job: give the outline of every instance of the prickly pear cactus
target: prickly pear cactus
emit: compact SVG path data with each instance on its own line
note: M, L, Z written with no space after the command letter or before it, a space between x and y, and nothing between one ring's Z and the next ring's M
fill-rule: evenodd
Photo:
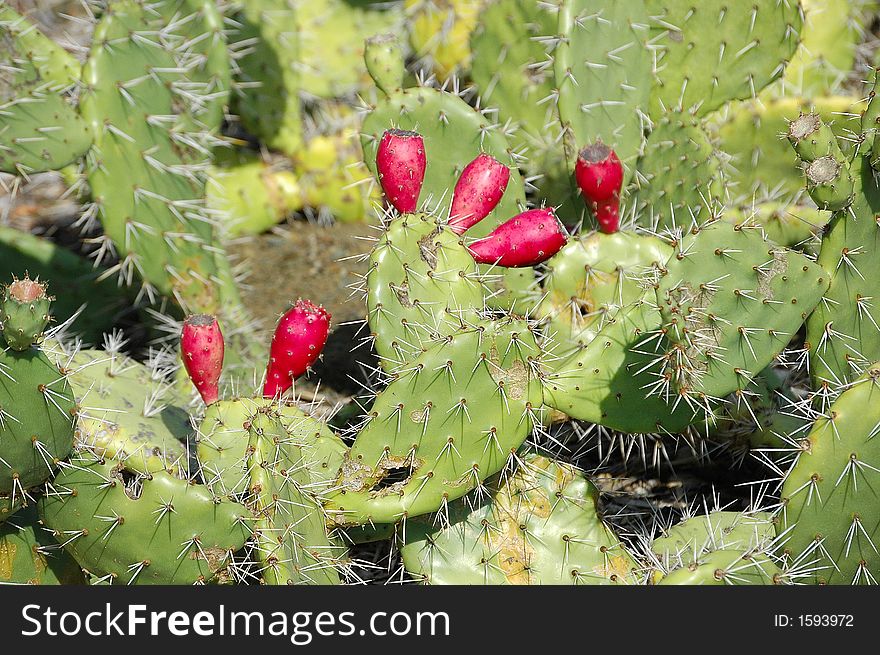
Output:
M92 143L91 127L76 112L75 99L80 69L79 63L59 46L43 35L29 21L15 13L5 1L0 8L0 28L4 45L0 51L0 129L0 171L26 176L30 174L64 167L83 155Z
M785 66L797 49L803 21L801 5L797 0L775 0L752 3L730 3L725 0L708 0L696 4L691 0L646 0L645 4L650 17L651 43L656 50L655 89L652 95L652 116L670 110L680 110L702 116L732 100L750 98L774 80L782 76Z
M130 281L136 274L157 293L175 298L186 311L215 311L221 304L217 283L217 267L211 247L213 236L211 223L204 220L203 185L187 169L187 158L180 153L186 137L176 134L161 117L174 116L180 97L182 79L174 52L162 47L154 24L143 7L133 2L119 2L97 25L91 54L83 72L84 89L80 111L95 133L95 143L89 154L88 179L104 230L115 246L121 259L119 267L123 279ZM125 183L120 183L117 172L126 171ZM133 105L141 108L140 113L131 111Z
M19 512L0 526L0 584L76 585L85 583L83 571L72 557L62 549L40 521L34 505Z
M367 315L376 350L385 369L393 369L412 359L422 351L423 346L442 336L452 334L477 318L477 312L484 308L484 290L473 258L461 243L461 238L427 214L402 215L390 222L371 254L371 265L367 275Z
M512 455L529 434L542 400L535 367L540 352L526 322L508 320L504 321L476 321L454 333L438 339L419 356L391 371L391 383L377 396L344 461L333 489L327 496L327 508L332 519L340 525L395 522L403 518L435 511L482 484L488 477L505 467Z
M560 40L554 54L558 110L563 126L567 155L572 168L579 150L585 145L600 140L615 150L623 163L632 165L641 149L651 86L651 56L645 44L648 38L648 12L642 0L619 2L612 0L566 0L560 3L557 28Z
M637 564L598 513L598 490L577 469L533 452L518 455L518 465L515 471L500 474L491 480L489 494L480 499L461 499L449 504L448 513L438 517L431 515L407 521L401 551L406 570L427 584L438 585L626 584L636 582Z
M779 547L795 569L804 568L810 581L829 584L875 584L879 557L877 545L880 534L880 507L874 485L880 448L875 437L880 420L880 365L874 364L863 376L843 387L835 401L817 417L812 429L802 442L795 462L785 479L782 489L782 505L778 518Z
M738 229L724 222L715 222L693 231L676 244L675 253L661 272L655 297L661 311L663 332L670 345L666 354L659 358L658 379L667 381L656 391L663 397L681 396L688 404L705 405L709 399L722 397L746 386L788 343L796 331L819 303L829 284L829 274L805 256L765 240L757 228Z
M40 517L61 545L93 576L122 584L188 584L226 581L230 579L233 554L244 546L251 533L251 514L243 505L220 498L209 489L163 472L144 476L128 468L122 463L105 460L86 450L74 456L68 466L49 484L39 503Z
M48 299L44 285L27 279L14 281L6 287L1 310L4 337L0 342L3 348L0 352L0 521L8 518L15 509L32 501L34 488L49 479L73 447L73 423L76 411L73 396L65 375L37 343L48 320Z
M190 469L186 443L191 430L189 414L183 407L173 404L172 387L163 377L161 369L153 369L115 351L111 350L80 350L68 356L62 355L55 357L66 373L79 408L76 420L76 438L79 445L86 446L106 459L124 463L127 468L145 476L162 470L186 479Z

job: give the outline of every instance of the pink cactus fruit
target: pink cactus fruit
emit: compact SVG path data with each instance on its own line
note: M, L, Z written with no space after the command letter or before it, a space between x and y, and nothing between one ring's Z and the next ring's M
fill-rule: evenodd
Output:
M566 244L567 234L551 208L528 210L504 222L486 237L476 241L468 246L475 260L479 263L496 265L509 268L533 266L547 260L558 252Z
M224 338L216 317L205 314L195 314L187 317L184 322L181 339L181 348L185 368L190 378L206 405L210 405L219 399L219 381L222 371L225 348Z
M588 206L597 220L601 231L610 234L618 231L620 223L619 211L620 205L620 193L623 181L623 167L615 152L600 140L587 146L580 151L575 170L576 181Z
M264 397L274 397L279 396L292 386L294 380L304 374L319 357L328 338L331 316L322 306L317 306L308 300L300 299L280 318L271 344L270 355L263 392Z
M418 202L427 166L425 149L422 136L415 132L397 129L390 129L385 132L380 141L376 160L380 183L389 202L401 213L412 213L417 210Z
M510 176L510 169L486 153L482 153L465 167L455 186L450 212L449 227L457 234L461 234L485 218L499 203L506 190Z

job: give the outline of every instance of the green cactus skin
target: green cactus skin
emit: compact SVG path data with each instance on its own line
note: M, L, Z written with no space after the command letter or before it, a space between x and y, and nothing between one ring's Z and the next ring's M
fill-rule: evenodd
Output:
M188 413L184 408L170 404L171 386L146 366L121 354L96 350L80 350L69 357L62 356L57 359L65 371L79 408L76 420L76 441L109 460L124 462L127 468L146 475L162 471L185 478L189 471L186 441L192 430Z
M222 401L209 406L198 430L197 448L203 476L214 490L241 500L254 514L253 528L256 539L253 549L263 584L339 584L339 568L347 552L339 540L329 534L320 500L333 481L342 464L346 446L321 422L305 414L295 406L268 399L244 399Z
M803 163L808 193L821 210L843 210L853 202L853 180L850 173L849 160L843 153L831 128L824 123L818 115L813 113L800 116L789 125L788 139Z
M390 32L403 33L403 12L401 7L390 5L380 8L365 7L345 0L295 0L295 17L299 46L298 59L294 64L300 73L300 89L307 96L329 99L351 95L361 89L368 78L365 60L365 40L373 35Z
M742 229L759 226L767 239L782 246L811 252L820 238L821 233L831 217L830 213L813 207L790 204L783 202L768 202L728 207L721 218L731 224Z
M855 120L865 104L857 98L846 96L825 96L821 97L800 97L762 98L758 100L733 103L724 109L724 117L718 117L716 126L710 128L721 150L732 157L730 165L725 171L729 190L734 198L750 202L757 193L757 198L770 197L785 201L803 194L803 173L789 144L779 136L789 131L789 123L803 113L817 113L838 137L845 137L859 126Z
M670 112L659 119L648 138L634 178L629 186L630 202L634 204L639 224L659 232L677 227L690 228L693 223L706 220L723 194L723 171L720 159L700 120L684 113Z
M32 280L26 275L24 279L13 278L13 282L4 286L0 307L0 325L2 333L8 347L16 351L25 351L42 338L43 333L50 320L49 309L53 298L47 295L47 286L39 281Z
M671 345L657 374L670 383L661 394L680 395L692 402L704 405L707 399L720 398L746 386L788 343L796 331L817 305L828 288L830 277L828 273L803 255L766 241L758 229L738 229L724 222L717 221L689 234L676 244L676 254L670 259L657 286L656 298L662 314L663 330Z
M327 485L334 480L342 464L347 447L325 424L307 415L293 405L268 399L256 398L243 398L232 401L221 401L208 407L197 431L197 450L203 476L213 489L226 495L235 496L246 492L248 483L248 468L247 449L250 437L246 425L262 414L268 413L276 416L281 422L289 435L288 440L303 451L314 485Z
M215 258L211 250L212 232L211 224L193 217L199 212L198 199L204 197L203 185L181 171L186 165L167 123L143 120L145 115L157 117L175 115L177 74L159 71L176 70L177 62L173 54L159 46L153 24L139 5L126 1L118 3L97 25L91 54L82 74L85 86L80 109L95 131L95 144L89 155L90 167L88 178L104 230L113 241L122 260L120 271L127 280L136 272L161 294L175 298L185 311L216 311L220 306ZM122 184L117 171L128 171ZM140 112L132 112L132 105L142 108ZM144 75L144 71L155 71L155 75Z
M526 323L513 320L488 322L481 321L438 341L421 355L392 372L392 382L377 397L342 466L333 490L328 494L326 506L333 521L340 525L395 522L403 518L435 511L481 484L485 479L502 469L530 432L534 416L541 404L541 392L535 369L540 351Z
M784 576L783 571L766 554L743 552L739 550L716 550L703 555L696 561L687 566L673 570L660 579L656 584L661 585L771 585L780 584Z
M590 342L606 320L613 318L620 308L633 304L644 295L644 288L640 283L645 273L656 266L665 264L672 254L672 248L659 238L623 231L610 234L595 232L572 240L558 253L546 263L547 273L543 281L543 299L536 312L540 318L550 320L545 332L551 350L557 353Z
M188 98L193 101L186 113L181 116L181 129L189 131L219 134L224 120L228 112L232 82L232 71L225 33L224 17L217 3L212 0L160 0L150 4L151 11L163 17L166 43L171 39L171 45L183 52L181 62L186 68L187 85L197 91Z
M736 550L741 552L758 550L762 551L771 546L776 536L775 526L771 515L766 512L754 512L746 513L730 511L714 511L707 514L692 517L664 531L663 535L652 542L651 551L656 556L662 567L668 570L697 563L703 555L722 550Z
M265 584L339 584L339 574L333 563L346 551L339 544L335 544L329 539L320 499L315 495L309 463L304 451L291 438L282 421L263 413L257 416L250 425L247 464L250 475L250 492L246 501L255 513L256 551Z
M370 330L375 337L375 347L384 368L393 370L420 353L424 344L459 330L465 322L476 319L476 313L484 306L484 292L473 257L462 244L461 237L436 222L430 215L414 214L399 217L391 221L370 256L371 265L367 275L367 307Z
M782 506L778 519L778 534L783 552L791 558L793 569L799 564L810 571L808 581L825 584L873 584L880 561L877 545L880 534L880 515L875 481L880 444L875 438L880 419L880 366L875 363L862 377L845 387L830 407L817 418L782 486Z
M302 208L301 188L296 176L291 171L278 169L256 155L221 153L211 169L206 185L206 201L208 209L223 217L222 231L225 238L231 238L262 233L282 222L289 214Z
M864 28L860 23L859 9L864 0L800 0L804 14L804 20L799 47L786 67L783 80L785 92L794 90L805 97L818 96L838 91L854 66L857 50Z
M402 89L405 74L404 55L400 41L394 33L385 33L367 39L365 43L364 59L369 75L374 81L378 89L387 96Z
M574 187L559 135L562 127L554 98L556 93L553 64L541 40L557 31L557 13L529 0L497 0L486 5L472 34L470 45L473 53L471 76L480 92L483 104L498 110L498 122L516 124L519 128L507 135L514 151L527 157L525 165L529 176L540 176L537 193L550 204L558 205L572 199ZM583 207L579 200L576 207Z
M66 551L61 550L59 544L53 540L39 520L35 507L31 507L18 513L5 523L0 524L0 584L67 585L78 585L85 584L85 579L81 568Z
M71 466L65 467L48 486L46 493L38 502L40 517L61 544L90 574L100 577L109 576L115 582L127 584L189 584L227 580L231 554L242 548L250 535L250 512L242 505L217 498L207 487L195 485L160 471L144 478L125 468L124 464L101 460L86 450L71 459Z
M0 66L3 70L0 80L0 171L23 175L61 168L83 155L91 145L92 137L89 127L77 113L71 97L78 81L80 67L76 60L42 34L29 22L4 3L0 8L0 30L3 34L4 47L0 53Z
M578 469L531 452L522 455L516 472L497 476L492 480L489 494L470 508L463 498L449 505L447 525L432 515L407 521L401 551L406 570L427 584L442 585L624 584L634 582L636 564L609 527L602 520L597 510L598 491Z
M661 325L660 312L650 303L643 299L622 309L602 326L593 340L564 356L546 359L547 374L543 382L545 404L575 419L588 421L627 433L678 433L701 417L698 410L648 392L658 384L658 378L649 370L659 344L653 335Z
M868 157L858 157L853 164L853 176L855 180L854 201L848 209L834 213L823 237L818 263L831 273L831 286L822 301L807 321L807 340L811 352L810 369L816 388L827 382L833 386L855 379L871 362L880 358L880 311L873 300L880 280L880 260L872 255L880 246L880 228L875 218L880 212L880 195Z
M298 67L293 65L299 59L300 45L294 14L295 0L248 0L235 5L240 11L233 16L236 24L229 37L231 49L243 51L237 61L239 69L236 78L241 93L234 104L234 108L246 130L257 137L270 148L289 154L295 153L302 144L302 120L299 94L300 76Z
M0 525L10 517L23 506L28 499L21 493L11 494L0 492Z
M570 171L574 168L579 150L588 144L600 140L613 148L623 163L632 166L641 150L651 85L651 56L646 46L649 17L642 0L619 2L612 0L564 0L559 7L557 32L562 37L554 53L558 111L564 127L564 138Z
M0 259L4 264L4 270L19 277L24 277L26 273L44 279L51 279L53 291L56 297L52 307L55 319L62 323L75 315L84 304L85 308L75 320L67 332L81 336L86 341L92 343L100 341L102 335L113 327L117 313L133 303L133 299L120 290L114 280L99 279L104 271L76 254L51 242L13 228L0 226Z
M690 0L645 0L651 18L652 44L657 50L655 72L657 80L652 96L653 106L652 115L658 115L670 109L681 110L703 116L732 100L754 97L762 89L783 74L785 64L792 58L798 46L803 20L800 4L795 0L776 0L760 3L731 3L726 0L704 0L698 4Z
M0 521L10 513L1 511L26 504L33 488L49 479L62 459L70 453L74 442L73 420L75 411L74 400L66 378L39 348L33 347L25 351L18 352L7 348L0 352L0 500Z

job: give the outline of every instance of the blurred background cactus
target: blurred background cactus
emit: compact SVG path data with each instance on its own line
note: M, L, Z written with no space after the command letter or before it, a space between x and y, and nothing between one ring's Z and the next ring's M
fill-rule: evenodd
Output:
M880 7L868 0L760 0L750 3L666 0L0 0L0 582L55 584L348 584L368 582L451 584L875 584L880 573L876 390L880 374L878 123L877 77Z

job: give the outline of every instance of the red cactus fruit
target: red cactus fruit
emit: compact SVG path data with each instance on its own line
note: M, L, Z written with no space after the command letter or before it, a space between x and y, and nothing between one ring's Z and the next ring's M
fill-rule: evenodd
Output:
M510 176L510 169L486 153L482 153L465 167L456 184L451 205L449 227L457 234L461 234L485 218L497 206L506 190Z
M283 315L278 324L271 344L270 355L263 392L263 397L274 397L279 396L292 386L294 380L304 374L318 358L328 338L331 316L322 306L316 306L308 300L299 299L294 306Z
M191 380L206 404L210 405L219 399L219 380L221 375L225 348L223 335L215 317L207 314L189 315L184 321L181 339L181 348L185 367Z
M605 145L600 140L587 146L580 151L575 170L576 181L586 202L599 224L600 230L606 233L613 233L619 230L620 220L619 216L620 196L623 180L623 167L614 150Z
M548 259L557 253L566 243L567 235L551 208L528 210L502 223L486 237L470 244L469 249L476 262L486 264L496 264L503 267L520 267L533 266Z
M383 134L379 146L376 160L380 183L389 202L401 213L412 213L416 211L426 169L426 154L422 136L415 132L390 128Z

